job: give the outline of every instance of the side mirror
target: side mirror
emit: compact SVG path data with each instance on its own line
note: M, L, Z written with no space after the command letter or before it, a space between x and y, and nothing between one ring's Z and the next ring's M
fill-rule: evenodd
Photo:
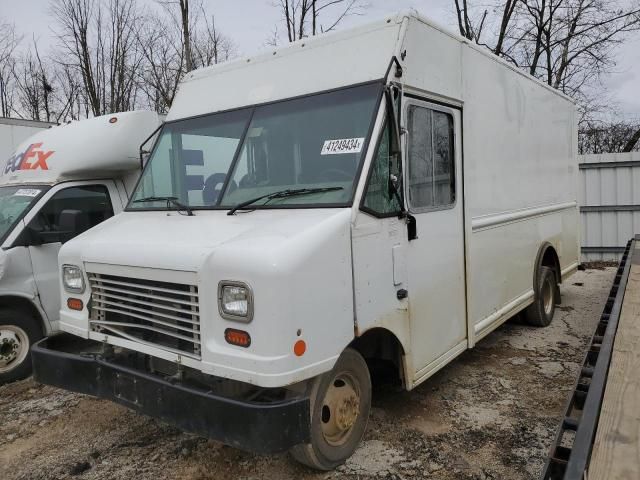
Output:
M59 242L60 232L49 232L36 229L33 225L27 225L12 246L21 246L25 247L36 246L40 246L44 244Z
M38 231L28 224L23 230L19 237L15 240L14 246L22 246L26 247L31 246L38 246L44 244L44 240Z
M60 213L59 222L59 231L57 232L60 242L64 243L69 240L89 229L88 215L84 212L80 210L64 210Z

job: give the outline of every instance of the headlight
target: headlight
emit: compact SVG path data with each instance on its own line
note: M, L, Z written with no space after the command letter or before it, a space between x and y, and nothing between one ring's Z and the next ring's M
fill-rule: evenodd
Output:
M85 289L84 277L83 276L82 271L79 267L72 265L63 265L62 270L62 274L63 284L66 291L72 293L83 293Z
M246 322L251 322L253 315L253 295L249 286L240 282L224 281L219 283L218 290L218 300L219 312L224 319Z

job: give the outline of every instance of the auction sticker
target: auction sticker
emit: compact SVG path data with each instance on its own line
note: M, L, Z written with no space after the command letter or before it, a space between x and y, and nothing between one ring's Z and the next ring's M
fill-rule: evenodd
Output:
M361 152L365 138L352 138L344 139L326 140L324 143L321 151L321 155L348 154Z
M40 190L36 189L18 189L14 194L14 196L18 196L35 197L40 193Z

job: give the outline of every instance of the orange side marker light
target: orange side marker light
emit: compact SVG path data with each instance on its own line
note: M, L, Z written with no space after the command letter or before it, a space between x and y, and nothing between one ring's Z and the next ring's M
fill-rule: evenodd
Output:
M248 332L229 328L227 328L224 333L227 343L238 346L242 347L247 348L251 345L251 338Z
M294 345L294 346L293 350L295 355L300 357L301 356L306 352L306 344L304 340L298 340Z
M67 301L67 307L72 310L82 311L83 307L83 303L81 299L73 298L68 298Z

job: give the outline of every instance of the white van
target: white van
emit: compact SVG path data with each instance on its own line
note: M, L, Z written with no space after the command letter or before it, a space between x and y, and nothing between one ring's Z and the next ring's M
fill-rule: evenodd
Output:
M39 131L22 143L0 167L0 316L0 384L26 377L31 373L30 344L57 330L60 302L57 255L61 244L122 210L141 170L139 146L160 124L157 113L138 111L104 116Z
M184 80L136 189L124 213L63 246L59 257L63 295L60 326L68 334L52 337L34 346L34 377L42 382L106 398L200 434L255 452L292 451L295 458L317 469L332 469L351 455L365 431L371 403L371 384L380 366L392 369L405 389L411 390L522 309L533 325L547 326L560 299L558 285L578 267L577 136L575 104L564 96L468 42L410 12L351 30L304 40L265 54L189 73Z

